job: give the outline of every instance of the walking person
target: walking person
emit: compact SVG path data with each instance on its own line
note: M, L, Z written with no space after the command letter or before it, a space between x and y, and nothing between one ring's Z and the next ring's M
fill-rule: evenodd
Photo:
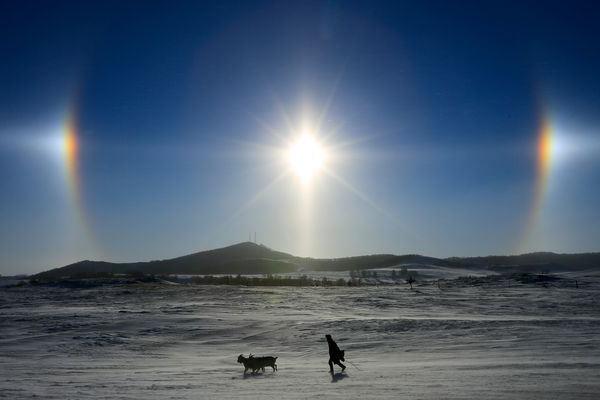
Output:
M343 372L347 367L340 362L345 360L344 356L346 351L340 349L336 343L332 338L330 334L325 335L329 348L329 359L328 363L330 368L330 372L332 375L334 371L333 366L334 363L341 367Z

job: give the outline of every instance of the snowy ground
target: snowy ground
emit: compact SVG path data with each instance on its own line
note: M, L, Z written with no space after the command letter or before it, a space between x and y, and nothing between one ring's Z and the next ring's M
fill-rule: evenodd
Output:
M600 278L589 276L580 280L580 288L525 285L438 288L434 285L418 286L414 292L403 286L308 288L267 288L262 287L138 285L87 289L41 288L0 288L0 399L150 399L257 398L266 399L311 398L496 399L597 399L600 392ZM238 354L278 355L279 372L244 376L242 366L236 363ZM326 333L331 333L351 361L345 374L328 375Z

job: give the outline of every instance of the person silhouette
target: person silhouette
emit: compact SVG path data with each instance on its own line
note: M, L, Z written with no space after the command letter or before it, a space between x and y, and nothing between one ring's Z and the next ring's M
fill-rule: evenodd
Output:
M343 372L347 367L340 362L345 360L344 356L346 351L340 350L336 342L332 338L330 334L325 335L329 348L329 359L328 363L330 368L330 373L334 373L333 366L334 363L341 367Z

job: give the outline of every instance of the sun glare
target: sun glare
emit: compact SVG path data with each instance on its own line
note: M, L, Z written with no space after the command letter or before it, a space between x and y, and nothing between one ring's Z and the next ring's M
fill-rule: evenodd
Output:
M289 148L287 155L287 161L292 172L304 183L311 181L314 176L320 171L324 164L326 156L324 148L320 145L314 137L308 134L304 134L295 141Z

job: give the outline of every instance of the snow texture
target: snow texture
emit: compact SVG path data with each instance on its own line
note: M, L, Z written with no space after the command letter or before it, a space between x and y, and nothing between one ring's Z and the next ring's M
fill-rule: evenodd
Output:
M412 291L405 285L315 288L157 285L110 286L87 289L40 287L0 288L0 399L218 399L252 398L271 399L310 398L496 399L597 399L600 389L600 277L578 277L579 289L572 285L553 286L506 284L500 281L486 285L419 285ZM236 362L238 354L277 355L279 371L243 375L243 366ZM331 333L341 348L346 350L348 368L345 373L328 374L326 333Z

